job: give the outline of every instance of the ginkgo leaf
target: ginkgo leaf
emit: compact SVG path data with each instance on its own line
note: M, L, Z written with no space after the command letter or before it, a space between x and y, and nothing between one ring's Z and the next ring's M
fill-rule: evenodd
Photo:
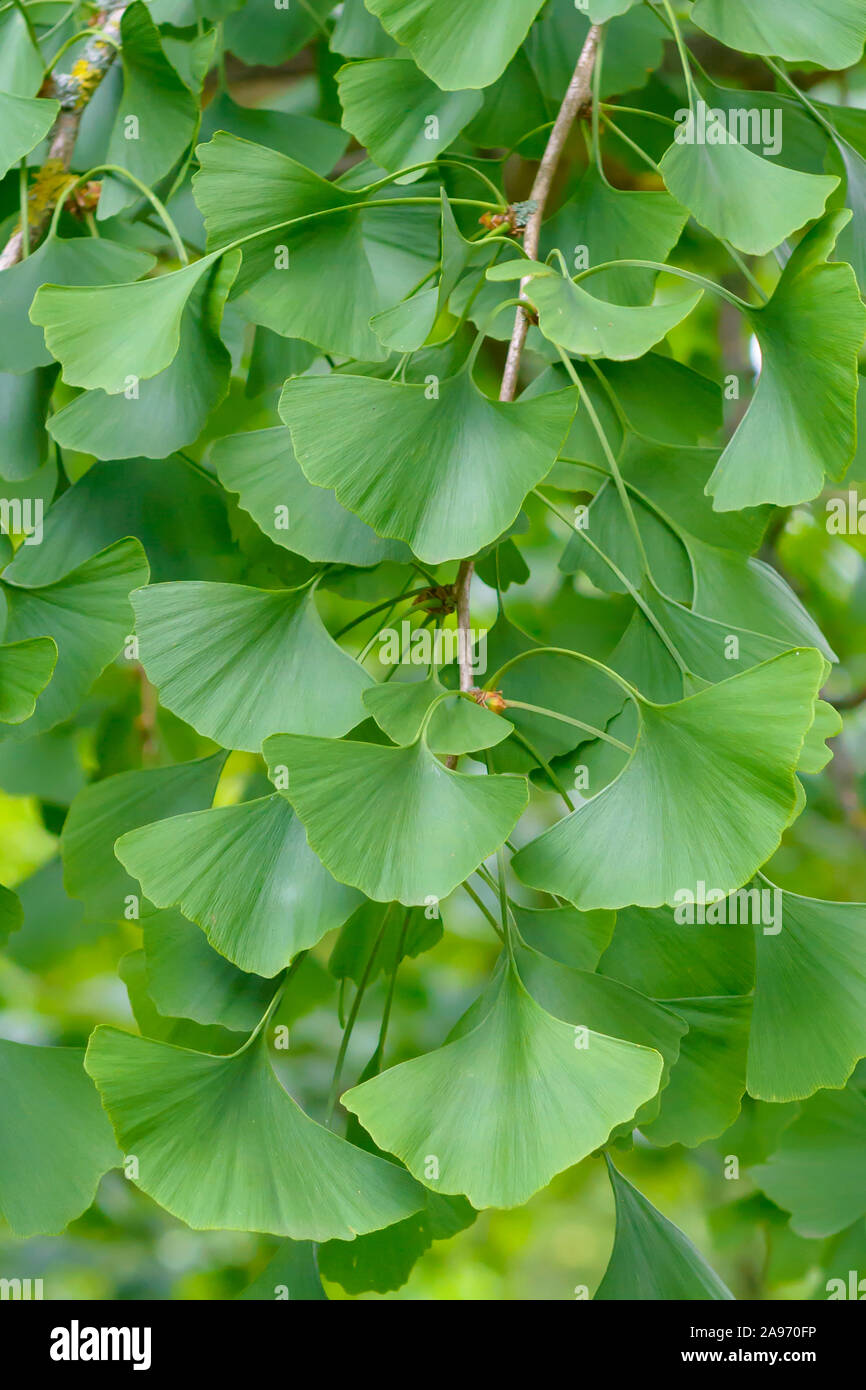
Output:
M275 65L284 63L303 47L321 25L330 10L329 0L305 0L304 5L290 4L278 7L269 0L247 0L239 6L231 7L238 12L229 14L225 20L225 45L245 63Z
M823 487L825 471L840 478L854 454L856 436L854 415L858 386L857 359L866 331L866 312L850 265L825 263L839 232L851 218L845 210L827 217L808 232L791 255L769 303L747 314L761 349L763 366L752 403L718 462L706 488L719 512L763 504L788 505L813 498ZM811 382L810 393L803 393L798 386L805 378Z
M608 1169L616 1205L616 1230L612 1253L604 1276L594 1296L595 1300L668 1301L733 1300L733 1295L703 1258L692 1242L608 1162Z
M550 340L567 350L585 357L604 357L620 361L635 359L645 354L690 313L702 296L703 290L692 291L677 299L636 306L609 303L592 295L580 285L549 268L533 271L530 264L530 278L525 294L538 312L540 331ZM493 267L488 273L488 279L498 281L517 277L526 263L516 261Z
M240 258L237 252L226 255L207 278L195 284L182 315L178 351L170 365L154 377L134 383L134 390L112 395L99 391L87 391L52 416L48 424L49 433L62 447L95 454L96 458L113 460L140 456L162 458L196 440L203 428L211 411L227 393L232 360L217 331Z
M782 907L777 930L757 929L755 1000L748 1061L748 1090L753 1096L778 1103L808 1097L820 1088L843 1088L858 1060L866 1054L866 904L823 901L776 889Z
M261 1039L236 1055L224 1057L203 1054L127 1034L112 1028L98 1027L90 1039L85 1065L97 1086L124 1150L138 1157L137 1185L173 1214L194 1228L263 1231L303 1240L353 1239L357 1234L385 1227L422 1208L424 1192L401 1168L347 1143L306 1116L276 1079Z
M356 376L297 378L286 382L280 401L280 415L289 426L297 459L312 484L334 488L338 500L381 534L405 540L420 559L433 563L472 554L495 540L513 522L527 493L549 472L568 429L576 404L574 391L567 390L516 403L500 403L483 396L466 370L431 387Z
M10 644L37 637L50 637L57 646L57 660L53 676L31 718L18 725L10 737L28 737L50 728L74 711L98 676L119 651L131 627L130 591L147 580L148 568L142 547L136 540L120 540L52 583L28 586L6 571L0 584L7 611L4 641Z
M748 53L778 56L790 61L806 61L834 70L846 68L859 61L866 38L866 13L860 0L763 0L759 6L744 0L698 0L691 12L690 20L730 48Z
M713 109L700 102L687 123L679 126L676 138L661 161L660 170L669 191L708 230L748 254L766 255L802 226L822 215L828 197L838 185L837 177L806 173L774 163L739 143Z
M427 742L432 752L460 755L493 746L509 736L513 726L500 716L455 693L451 698L440 700L430 718ZM447 691L434 672L421 682L403 683L395 681L373 686L364 692L363 699L365 705L379 726L395 744L409 744L417 738L431 704Z
M472 90L443 92L407 58L382 58L364 62L352 63L340 69L336 78L345 127L384 169L394 171L431 160L450 145L481 108L482 94Z
M114 851L131 875L140 880L145 896L158 907L179 906L183 914L201 927L213 947L242 970L270 978L290 963L298 953L316 944L327 932L343 923L359 902L356 892L333 880L307 845L304 829L283 796L276 794L253 801L163 819L120 836Z
M109 138L106 163L125 167L143 183L153 186L170 171L196 134L198 115L196 99L166 57L157 27L149 13L147 5L138 0L125 9L121 18L119 56L123 71L123 89ZM138 193L128 182L108 175L104 179L97 209L99 219L109 218L136 200Z
M66 893L84 902L91 914L113 920L123 918L128 895L137 893L137 884L124 871L114 853L115 840L124 833L152 821L161 815L170 816L209 807L226 757L223 753L173 766L127 770L86 786L75 798L64 823L61 841Z
M396 351L413 352L421 348L427 341L441 315L446 312L449 299L472 259L491 252L480 250L460 232L444 188L441 193L440 268L438 284L418 289L395 305L373 316L370 326L384 345Z
M291 1301L328 1301L316 1265L317 1248L312 1242L300 1242L285 1240L265 1268L238 1297L242 1300L259 1300L272 1302L276 1297L285 1297Z
M505 12L489 0L365 0L367 7L380 21L387 33L408 49L418 66L441 88L448 91L487 87L499 77L521 43L541 6L542 0L512 0Z
M51 679L57 659L57 645L51 637L25 639L19 642L0 646L0 722L16 724L28 719L33 713L38 696Z
M71 385L115 394L127 390L133 382L155 376L171 364L179 347L183 311L194 288L219 257L215 254L206 256L179 270L155 278L127 284L86 286L41 285L30 309L31 320L44 328L46 348L62 364L64 380Z
M355 886L373 900L418 905L431 897L443 899L506 840L526 805L529 793L525 779L509 775L478 777L453 771L437 761L422 735L409 747L390 747L357 742L279 735L268 739L263 749L272 781L288 796L306 830L310 846L338 881Z
M572 1166L604 1143L613 1128L629 1119L658 1090L663 1060L654 1050L581 1029L554 1018L533 1001L510 966L505 968L484 1015L473 1029L438 1050L392 1068L344 1094L342 1101L383 1149L396 1155L435 1192L464 1193L475 1208L519 1206L563 1169Z
M689 1029L682 1017L638 991L598 974L569 967L525 947L516 950L517 967L522 981L535 1002L556 1018L578 1027L654 1049L662 1056L664 1064L658 1089L665 1088L679 1056L682 1039ZM658 1102L656 1097L638 1110L634 1118L636 1124L642 1124L658 1111Z
M162 704L223 746L258 751L265 737L280 730L341 736L365 717L360 695L372 683L362 668L333 642L317 615L312 590L262 590L240 585L188 582L150 585L133 595L141 659L149 678L159 690Z
M751 1174L758 1186L779 1206L791 1213L791 1227L798 1234L811 1239L832 1235L846 1228L866 1213L866 1187L863 1176L866 1165L866 1096L849 1086L846 1090L826 1090L814 1096L803 1105L797 1118L782 1132L777 1146L766 1162L753 1168Z
M534 950L579 971L595 971L602 955L610 942L616 920L616 913L605 911L582 913L569 906L541 909L533 909L511 904L521 937Z
M837 737L843 727L842 717L834 707L825 700L817 700L815 708L815 719L807 734L799 765L800 772L816 774L820 772L833 757L833 750L827 746L827 740Z
M25 11L14 6L0 15L0 91L29 97L34 96L43 81L45 69L44 62L35 37L32 24Z
M51 128L60 110L57 100L14 95L7 91L0 91L0 168L0 178L4 177L9 169L38 145Z
M665 1000L666 1006L688 1024L688 1031L681 1041L678 1058L672 1069L668 1086L662 1094L658 1117L640 1127L650 1142L664 1146L676 1143L692 1148L725 1132L737 1119L746 1085L746 1065L753 1000L745 995L701 998Z
M103 238L63 238L50 234L31 255L0 273L0 371L19 373L52 363L52 354L46 349L42 330L29 320L28 312L36 291L45 283L64 285L102 285L133 280L149 271L155 264L154 256Z
M582 176L573 194L543 226L541 248L544 256L554 245L561 250L567 265L575 270L622 259L638 259L664 262L678 241L689 214L665 191L622 190L611 186L591 163ZM645 303L652 298L655 271L623 267L604 271L591 277L592 293L600 299L619 304ZM587 258L581 263L582 252Z
M515 873L530 886L562 895L582 909L616 908L632 904L652 907L677 901L676 894L702 881L725 892L746 882L776 848L797 802L795 770L824 671L824 660L814 649L794 650L674 704L659 705L637 698L640 726L637 743L623 772L603 790L524 848L512 860Z
M669 908L651 909L629 907L617 913L613 937L601 960L599 971L645 992L655 999L673 999L746 995L752 991L755 975L754 933L748 921L732 920L727 912L725 922L709 923L696 912L689 912L685 922L679 923Z
M201 138L208 141L217 131L223 131L242 139L267 146L299 160L316 173L326 175L334 167L348 143L348 135L337 126L310 116L258 106L252 107L238 105L226 91L214 95L203 112Z
M309 484L295 457L289 431L283 426L233 435L215 442L211 456L222 486L239 495L239 502L272 541L310 560L369 567L386 559L404 559L409 555L402 543L383 540L360 519L342 507L330 490Z
M83 1069L84 1051L72 1048L30 1046L0 1039L0 1109L4 1115L0 1133L0 1210L17 1236L57 1233L92 1204L101 1175L121 1160L97 1094Z
M242 305L247 316L285 336L307 340L324 350L366 361L381 360L387 355L370 326L370 319L409 293L435 264L438 219L435 209L376 205L376 201L388 202L386 189L368 194L322 178L286 155L220 132L196 151L201 166L193 181L195 197L205 221L209 250L244 239L243 264L236 289L246 289ZM340 266L341 294L330 294L335 264ZM249 195L240 201L234 193L240 180Z
M152 912L141 919L147 991L159 1012L168 1017L188 1018L202 1025L218 1025L238 1033L249 1033L264 1015L274 992L273 982L256 975L241 971L211 947L198 927L175 910Z

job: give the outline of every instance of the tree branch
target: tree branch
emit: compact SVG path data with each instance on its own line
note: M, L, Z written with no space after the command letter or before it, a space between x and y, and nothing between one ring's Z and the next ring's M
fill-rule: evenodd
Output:
M81 56L68 74L52 74L41 94L60 101L61 109L49 136L48 154L28 195L28 212L29 242L31 249L37 245L49 225L52 214L65 188L83 111L114 59L120 39L120 23L130 0L108 0L105 12L96 18L100 32L114 43L96 35L88 41ZM23 259L23 230L19 227L10 237L0 256L0 270L6 269Z
M594 25L590 29L549 138L532 187L530 198L536 205L526 224L523 244L528 256L534 260L537 255L545 207L566 141L580 110L591 97L592 76L601 31L600 26ZM469 649L470 591L474 565L473 561L464 561L460 567L456 583L459 642L460 690L471 690L474 683ZM509 402L515 398L522 355L529 325L525 309L518 307L499 394L500 401ZM528 282L525 278L520 284L521 297Z

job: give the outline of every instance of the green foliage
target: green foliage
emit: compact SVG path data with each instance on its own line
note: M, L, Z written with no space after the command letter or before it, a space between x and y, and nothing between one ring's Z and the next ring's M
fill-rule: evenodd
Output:
M175 1286L146 1273L122 1297L473 1297L548 1211L575 1223L566 1270L540 1260L516 1296L650 1301L822 1295L829 1274L862 1256L866 1193L866 813L866 515L859 364L866 330L866 16L861 0L699 0L692 6L612 0L328 0L111 3L93 28L90 5L16 4L0 17L0 874L0 1213L23 1260L38 1236L61 1262L81 1247L152 1248L184 1222L199 1266Z

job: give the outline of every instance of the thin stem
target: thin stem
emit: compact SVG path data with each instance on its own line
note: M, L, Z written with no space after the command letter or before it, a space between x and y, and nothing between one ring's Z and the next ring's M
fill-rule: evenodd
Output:
M601 116L607 126L640 158L656 173L660 174L660 168L657 162L633 140L608 116L607 112L603 110Z
M624 511L637 548L643 573L652 577L648 558L643 539L632 506L631 501L609 441L589 395L567 354L557 347L560 358L578 391L581 401L588 415L606 458Z
M341 1074L349 1044L358 1016L361 1004L369 982L374 964L383 940L389 917L394 906L390 903L383 917L382 924L373 945L356 992L341 1042L337 1057L329 1095L325 1122L326 1126L330 1125L336 1106L339 1093Z
M745 261L731 243L720 238L720 242L724 247L744 277L765 304L769 301L769 297L749 268Z
M524 746L529 753L546 774L554 787L564 801L570 812L576 809L564 786L550 765L525 735L515 727L511 736ZM508 701L509 707L517 707L516 702Z
M500 914L504 939L509 958L513 967L515 964L514 949L509 916L507 890L506 885L504 855L501 846L497 852L497 871Z
M698 274L673 265L654 261L626 258L618 260L600 263L581 271L571 278L576 283L610 268L632 267L646 268L670 274L690 281L717 294L742 311L749 312L753 307L721 285Z
M394 967L391 975L383 1012L377 1044L370 1065L375 1067L377 1073L381 1068L394 997L398 971L403 958L405 943L411 918L411 910L406 910L399 938Z
M189 259L181 237L173 220L160 199L149 187L122 166L111 164L104 164L95 166L82 175L72 177L59 197L52 216L49 235L55 235L62 206L75 187L90 180L97 173L111 173L127 179L150 202L160 218L173 244L179 260L185 265L189 265Z
M620 568L597 544L586 531L577 527L565 516L537 489L533 489L534 493L553 514L568 527L576 532L584 543L588 545L609 567L640 609L684 675L689 669L678 650L649 605Z
M474 890L468 882L463 882L462 886L469 896L485 917L499 937L502 938L502 932L495 918L486 906L481 898Z
M685 46L680 29L671 5L670 0L662 0L676 44L682 66L690 108L694 110L694 98L696 94L696 90L690 67L688 51Z
M601 115L605 117L608 110L612 110L619 113L643 117L672 127L676 127L676 122L671 118L650 110L621 105L617 103L600 102Z
M387 599L372 607L345 625L333 635L335 641L339 640L345 634L374 615L386 609L395 607L399 602L419 596L428 592L429 586L407 591Z
M588 723L552 710L523 702L506 699L506 708L524 709L528 712L548 717L577 727L592 736L606 742L628 753L632 752L632 747Z
M524 235L523 245L528 259L536 259L545 207L566 141L579 111L590 95L593 70L601 34L601 26L593 25L589 30L574 72L554 124L531 190L530 198L537 205L528 220ZM500 401L512 401L516 396L521 360L530 322L523 307L518 307L516 314L499 396ZM521 282L521 297L525 292L527 281Z

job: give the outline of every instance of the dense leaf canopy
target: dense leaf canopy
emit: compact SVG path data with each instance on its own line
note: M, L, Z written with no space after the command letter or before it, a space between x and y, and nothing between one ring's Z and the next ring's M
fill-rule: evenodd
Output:
M767 1239L761 1297L831 1268L838 1242L863 1241L866 1202L866 879L856 857L864 842L866 559L859 360L866 335L866 5L860 0L658 0L302 0L113 0L104 8L14 1L0 12L0 803L25 828L0 855L0 1215L21 1240L97 1229L100 1180L147 1222L248 1235L257 1254L231 1294L309 1299L391 1293L435 1266L434 1241L478 1241L507 1210L567 1189L603 1217L602 1255L584 1270L576 1247L559 1297L677 1301L755 1296L732 1248ZM697 1181L715 1184L720 1245L670 1219Z

